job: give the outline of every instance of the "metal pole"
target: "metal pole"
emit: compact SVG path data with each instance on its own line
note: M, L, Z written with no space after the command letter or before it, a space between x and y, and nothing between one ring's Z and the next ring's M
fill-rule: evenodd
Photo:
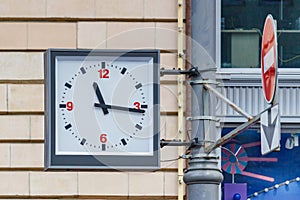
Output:
M214 88L209 85L205 84L204 83L204 87L212 92L220 99L226 103L233 109L237 112L245 117L249 120L251 120L253 117L245 111L239 107L232 101L225 97Z
M183 94L184 89L183 85L184 81L184 75L178 75L177 80L177 84L178 106L178 139L182 141L185 139L185 129L184 124L185 126L184 115L184 92ZM178 21L177 25L178 31L178 35L177 46L178 44L177 61L178 69L183 69L184 64L183 63L183 57L182 55L184 54L183 49L183 41L184 37L183 32L184 28L183 17L183 0L178 0ZM186 162L182 159L178 159L178 200L183 200L184 198L185 187L183 183L183 176L184 162ZM179 157L185 153L185 149L184 146L178 146L178 155Z
M193 0L192 3L192 56L192 64L198 67L201 74L192 78L191 82L192 92L192 106L191 104L192 114L191 119L192 121L191 126L192 130L191 137L200 143L192 147L191 148L191 158L187 169L184 175L184 180L187 185L188 191L188 200L198 200L202 199L211 200L220 200L220 191L219 187L223 177L218 164L219 158L215 151L214 151L209 154L205 153L205 147L216 141L220 137L216 127L216 123L213 119L216 115L215 111L216 103L215 95L211 95L210 91L206 89L201 82L204 80L215 80L217 52L217 30L218 25L217 12L221 12L217 8L217 4L220 3L219 0Z

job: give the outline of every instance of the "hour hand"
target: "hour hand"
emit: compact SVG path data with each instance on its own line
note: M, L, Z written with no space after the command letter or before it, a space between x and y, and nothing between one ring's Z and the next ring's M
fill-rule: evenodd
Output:
M93 84L93 87L95 91L97 98L100 104L105 104L105 102L102 95L97 83L95 81ZM105 115L109 113L107 108L102 107L102 110L104 114Z
M95 103L94 106L97 107L104 109L104 108L107 109L109 108L110 109L120 110L125 111L132 112L141 113L145 113L145 110L133 108L120 106L113 105L101 104Z

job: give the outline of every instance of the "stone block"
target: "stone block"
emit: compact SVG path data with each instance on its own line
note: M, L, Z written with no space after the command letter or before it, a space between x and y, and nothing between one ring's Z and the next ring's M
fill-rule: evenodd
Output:
M7 80L42 80L44 77L43 70L44 66L43 59L43 53L32 53L10 52L1 52L0 55L0 79Z
M164 173L162 172L131 172L133 173L129 173L129 196L163 196L164 192Z
M26 168L26 167L30 168L34 168L34 167L38 168L42 168L44 165L44 144L34 143L30 144L26 144L21 143L17 144L11 144L11 167L14 168Z
M56 196L65 195L77 195L77 180L78 176L76 172L30 172L30 195Z
M160 60L161 68L169 69L173 69L173 68L177 69L178 68L177 63L177 54L173 53L161 53L160 56ZM160 81L177 81L177 76L175 75L165 75L160 78Z
M40 112L44 111L44 95L43 91L44 87L42 84L9 84L8 87L8 111L40 111Z
M178 8L177 1L171 0L162 0L164 1L158 0L145 0L144 3L144 18L157 19L177 19L177 12Z
M143 1L139 0L113 0L115 1L107 0L96 0L96 17L99 18L114 18L112 19L121 18L142 18L143 16L143 10L144 8Z
M161 108L161 112L177 112L178 108L177 101L177 85L173 84L161 84L160 89L160 100L161 100L160 104Z
M21 0L23 1L15 0L0 0L0 16L3 17L19 17L23 18L30 17L45 17L45 10L46 0Z
M129 22L108 22L107 27L107 48L133 49L154 49L155 45L155 28L154 23L150 22L151 23L145 23L135 22L137 23Z
M28 23L28 48L31 49L37 49L60 48L76 48L77 35L76 32L76 23L71 22L67 23L60 22L62 23L46 22L43 23L39 22L30 22L32 23Z
M5 84L0 84L0 111L7 111L7 85Z
M161 168L170 168L174 169L177 168L178 164L177 158L179 157L178 154L178 147L170 146L166 146L161 149Z
M165 172L164 176L165 180L164 186L165 188L165 194L163 195L168 196L177 196L178 194L178 176L176 172ZM184 184L183 182L182 184Z
M78 22L78 43L77 41L78 48L86 48L95 49L93 48L101 49L106 48L106 30L107 32L106 26L106 22Z
M3 144L0 144L0 167L6 168L10 167L10 144L5 143L1 143Z
M78 175L78 181L79 195L94 195L115 196L128 196L128 173L116 172L80 172Z
M30 116L30 139L35 140L43 140L44 138L44 116L42 115L34 115Z
M177 50L178 33L177 28L177 23L156 23L156 31L155 46L157 49L170 50Z
M15 49L26 49L27 47L27 23L17 22L0 22L0 49L6 49L4 50Z
M13 171L9 172L5 171L1 171L0 174L2 184L0 184L0 195L13 195L17 196L24 195L29 195L29 176L28 172L21 172Z
M51 1L47 1L47 17L54 17L75 18L91 18L95 16L95 4L94 0L83 0L85 1L79 0L49 0Z
M30 131L29 124L29 116L25 115L0 115L0 140L28 140L29 138L29 129Z

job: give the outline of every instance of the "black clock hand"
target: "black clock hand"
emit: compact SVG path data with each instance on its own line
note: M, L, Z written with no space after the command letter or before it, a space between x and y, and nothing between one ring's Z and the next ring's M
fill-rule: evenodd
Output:
M105 102L102 95L97 83L95 81L93 84L93 87L96 93L96 95L100 104L105 104ZM102 110L104 114L105 115L109 113L107 108L102 108Z
M145 113L145 110L133 108L118 106L113 105L101 104L95 103L94 106L97 107L104 109L104 108L107 109L113 109L125 111L140 113Z

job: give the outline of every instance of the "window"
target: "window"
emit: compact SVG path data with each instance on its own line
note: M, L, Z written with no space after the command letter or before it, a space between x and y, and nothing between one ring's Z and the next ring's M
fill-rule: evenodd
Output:
M272 5L277 4L290 4L291 5L293 1L294 0L260 0L260 2L259 0L260 4L270 5L274 4Z
M222 2L222 6L226 6L239 5L243 5L245 1L243 0L223 0Z
M261 39L264 22L265 19L268 14L272 14L277 21L278 55L278 64L280 68L300 68L300 0L236 0L232 1L226 0L222 0L221 21L221 63L222 68L260 68L260 59Z

